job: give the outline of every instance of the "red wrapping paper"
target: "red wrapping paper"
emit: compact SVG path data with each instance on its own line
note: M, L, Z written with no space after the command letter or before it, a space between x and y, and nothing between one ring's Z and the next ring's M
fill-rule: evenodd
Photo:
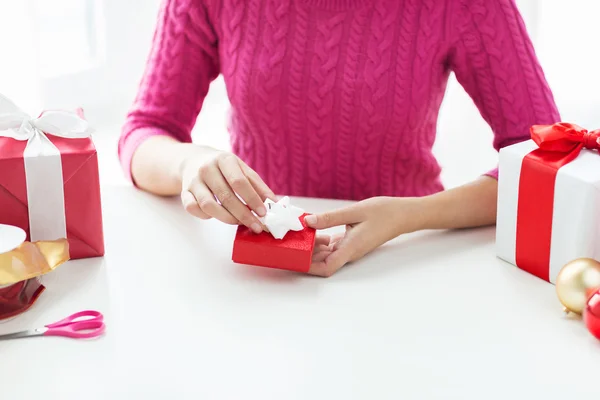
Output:
M97 152L91 138L77 139L70 139L47 135L48 139L58 148L61 154L66 224L71 259L104 256L104 242ZM4 137L0 137L0 223L17 226L28 232L27 240L31 240L30 234L25 167L23 155L27 142Z
M305 224L304 217L309 214L305 214L299 217L304 229L300 231L289 231L283 239L275 239L269 232L263 232L259 234L252 232L249 228L240 225L237 230L234 242L232 260L236 263L307 273L310 268L315 241L316 231Z

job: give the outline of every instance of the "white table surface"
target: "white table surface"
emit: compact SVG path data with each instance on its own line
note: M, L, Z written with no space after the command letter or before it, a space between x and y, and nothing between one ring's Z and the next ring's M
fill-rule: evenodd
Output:
M35 399L278 399L569 399L592 398L599 395L600 343L588 334L582 322L564 317L552 286L497 259L494 254L494 228L448 232L424 232L394 240L371 255L327 279L234 264L230 260L234 228L214 222L199 221L187 216L176 200L155 198L126 187L103 187L106 257L70 262L43 279L48 289L28 313L0 325L0 333L44 325L81 309L98 309L106 315L107 334L98 340L84 341L47 337L0 342L0 400ZM295 203L314 213L339 206L342 202L293 198Z

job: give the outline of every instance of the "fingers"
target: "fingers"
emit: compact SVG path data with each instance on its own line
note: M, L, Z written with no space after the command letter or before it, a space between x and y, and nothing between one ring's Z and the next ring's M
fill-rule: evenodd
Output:
M323 254L316 254L313 258L313 262L310 268L309 273L313 275L324 277L330 277L347 263L351 260L352 253L348 246L340 246L338 249L331 252L323 252L326 257L319 257Z
M260 197L262 201L267 199L276 200L276 196L273 192L257 173L252 169L244 162L238 159L239 164L244 174L248 179L251 184Z
M185 210L190 214L198 218L205 220L211 218L211 216L205 213L201 210L197 200L193 194L189 191L186 190L181 193L181 200Z
M208 188L226 210L234 217L242 224L253 230L256 234L262 232L262 226L256 217L252 213L239 199L218 169L215 166L215 171L211 171L210 173L206 173L202 176Z
M330 277L347 263L351 261L354 253L354 246L352 242L352 238L346 236L336 241L333 239L328 247L328 251L324 251L320 253L316 253L313 259L309 272L310 274L323 277Z
M307 225L315 229L324 229L342 225L349 225L361 222L361 214L360 209L357 205L345 207L340 209L319 214L309 215L304 218Z
M332 252L329 246L326 246L322 245L316 248L315 247L315 252L312 257L312 264L323 262Z
M266 198L275 199L275 195L258 175L241 160L233 154L225 153L218 154L208 162L198 165L193 163L189 164L184 172L185 185L181 195L182 202L189 213L201 219L216 218L223 222L231 224L243 224L258 234L264 229L256 216L266 216L266 208L263 202Z
M213 193L202 183L196 183L187 191L182 192L182 201L185 208L189 213L202 219L215 218L227 224L237 224L238 220L215 200Z
M234 194L237 193L251 209L255 211L261 217L266 214L266 209L261 198L243 171L237 157L230 154L228 154L218 158L217 163L221 173L232 190Z
M317 235L315 241L315 248L320 245L323 245L328 246L333 238L328 235Z
M330 277L345 265L361 257L367 253L370 245L364 240L364 236L361 236L361 226L355 228L351 227L347 227L345 233L337 234L332 236L327 250L323 250L314 254L309 272L310 274L323 277Z
M345 234L346 233L338 233L340 234L333 235L331 238L330 242L330 246L333 251L338 250L342 243L342 239L344 238ZM349 232L349 229L347 228L346 232Z

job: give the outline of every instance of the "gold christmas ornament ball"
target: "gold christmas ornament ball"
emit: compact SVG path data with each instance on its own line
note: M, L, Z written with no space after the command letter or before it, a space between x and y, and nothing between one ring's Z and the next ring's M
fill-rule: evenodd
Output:
M561 270L557 276L555 285L557 294L560 302L565 308L565 312L572 312L581 315L589 297L596 289L600 288L600 262L590 258L580 258L567 263Z

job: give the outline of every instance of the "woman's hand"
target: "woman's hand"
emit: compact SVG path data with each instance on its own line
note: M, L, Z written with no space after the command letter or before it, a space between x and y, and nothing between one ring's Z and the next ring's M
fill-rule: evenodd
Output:
M346 264L360 258L390 240L404 233L408 233L421 229L423 221L421 202L416 198L375 197L338 210L317 215L310 215L305 218L307 225L316 229L324 229L332 227L346 225L346 233L332 237L324 236L319 236L316 240L312 264L309 273L320 276L327 277L332 275Z
M256 172L234 154L216 150L209 150L203 149L202 153L192 154L182 162L180 171L182 187L181 196L182 202L187 212L201 219L215 218L227 224L243 224L257 233L262 232L262 225L240 198L258 215L262 217L267 213L263 202L267 198L274 199L275 197L273 193Z
M346 233L332 237L323 236L317 237L310 273L316 275L327 277L333 274L347 263L357 260L384 243L402 234L425 229L455 229L485 226L494 224L496 220L498 180L488 176L483 176L470 183L421 198L400 198L380 197L372 198L338 210L318 215L307 216L305 220L308 225L319 230L336 226L346 225Z

